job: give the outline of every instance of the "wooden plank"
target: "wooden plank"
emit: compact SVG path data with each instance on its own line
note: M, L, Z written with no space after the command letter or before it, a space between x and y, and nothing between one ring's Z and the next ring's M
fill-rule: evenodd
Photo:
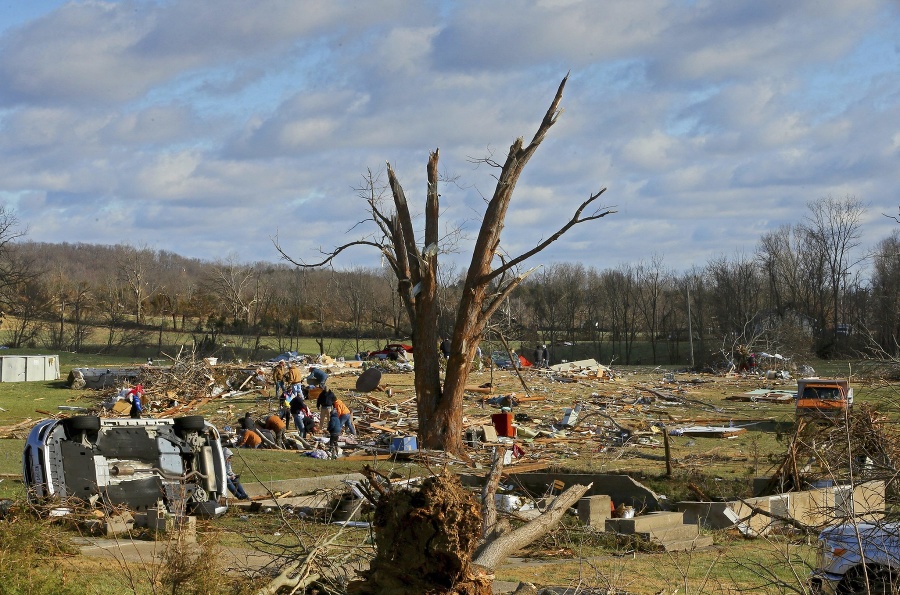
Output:
M400 433L400 430L388 427L380 424L359 420L362 425L379 430L391 433L396 434Z
M476 393L481 394L489 394L494 390L490 387L484 388L477 386L466 385L464 388L464 391Z
M577 438L565 437L539 438L535 438L533 441L536 443L544 443L567 442L585 442L591 440L594 436L586 436Z

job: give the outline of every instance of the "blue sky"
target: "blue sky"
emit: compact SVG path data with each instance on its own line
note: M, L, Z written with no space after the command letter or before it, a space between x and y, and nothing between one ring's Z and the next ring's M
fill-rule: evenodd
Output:
M442 186L442 224L465 229L460 252L468 247L493 184L494 169L473 166L471 158L503 156L517 136L531 138L563 75L571 71L563 102L564 112L519 183L502 240L507 253L523 252L562 225L585 197L605 186L604 204L619 210L614 216L578 227L527 265L567 261L605 268L662 256L665 266L681 271L725 254L751 253L762 233L803 220L809 200L854 196L869 205L862 226L868 246L893 232L900 182L900 10L895 2L869 0L692 2L559 0L472 2L225 0L94 2L0 2L0 197L29 229L28 238L41 241L128 243L205 259L277 260L274 237L295 257L313 259L318 250L359 237L365 211L356 191L368 169L382 174L386 160L393 164L417 213L422 208L428 152L440 147L442 174L456 181ZM339 260L341 266L377 266L378 256L360 249Z

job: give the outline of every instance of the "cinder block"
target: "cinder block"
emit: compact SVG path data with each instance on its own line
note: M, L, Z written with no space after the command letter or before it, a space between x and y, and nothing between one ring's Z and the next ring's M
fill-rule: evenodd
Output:
M605 523L607 519L611 518L611 498L607 495L595 495L581 498L578 503L578 516L582 523L588 526L595 527L605 530Z
M196 539L196 517L190 516L178 516L170 514L153 514L152 508L147 516L148 528L155 531L169 534L177 532L187 541L192 541Z
M112 536L118 534L127 532L133 528L135 523L134 518L131 514L126 512L114 516L108 517L104 524L104 532L106 536Z
M144 528L148 527L148 514L145 512L135 512L134 515L134 526L139 527L144 527Z
M610 519L605 522L608 531L613 531L624 534L645 533L651 533L661 530L665 528L684 524L684 514L681 512L654 512L649 514L636 516L629 519Z

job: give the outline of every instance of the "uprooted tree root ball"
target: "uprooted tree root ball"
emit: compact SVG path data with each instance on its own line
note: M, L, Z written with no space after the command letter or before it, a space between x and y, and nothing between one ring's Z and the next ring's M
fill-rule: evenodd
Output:
M377 554L361 581L351 583L349 591L357 595L443 594L466 595L490 595L493 576L486 574L471 562L481 534L482 517L478 501L463 488L458 477L446 471L424 481L418 490L393 490L379 500L374 517L374 526Z

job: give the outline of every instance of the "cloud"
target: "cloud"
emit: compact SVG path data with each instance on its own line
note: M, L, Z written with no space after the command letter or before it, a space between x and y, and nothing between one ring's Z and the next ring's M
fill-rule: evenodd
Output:
M207 0L188 2L79 0L13 19L0 28L0 193L31 226L30 239L116 242L123 238L201 258L215 258L233 251L246 261L278 259L270 239L276 232L294 254L308 256L363 233L366 211L357 191L366 171L382 172L388 160L401 178L414 212L421 214L428 152L440 147L442 224L465 229L464 251L476 230L498 171L483 160L503 161L517 136L530 141L564 74L571 71L561 106L565 110L520 179L502 240L507 251L526 249L567 220L582 201L605 186L604 205L616 205L618 214L574 229L532 263L570 260L603 267L664 253L667 265L685 269L714 255L752 249L762 232L802 218L809 199L850 194L872 203L871 213L895 212L900 108L900 53L895 37L900 21L896 5L876 0L836 0L826 12L810 0L788 3L766 0L667 2L560 0L408 3L398 0L318 2ZM890 228L876 216L865 222L873 243ZM378 256L361 251L348 255L347 264L378 263Z

